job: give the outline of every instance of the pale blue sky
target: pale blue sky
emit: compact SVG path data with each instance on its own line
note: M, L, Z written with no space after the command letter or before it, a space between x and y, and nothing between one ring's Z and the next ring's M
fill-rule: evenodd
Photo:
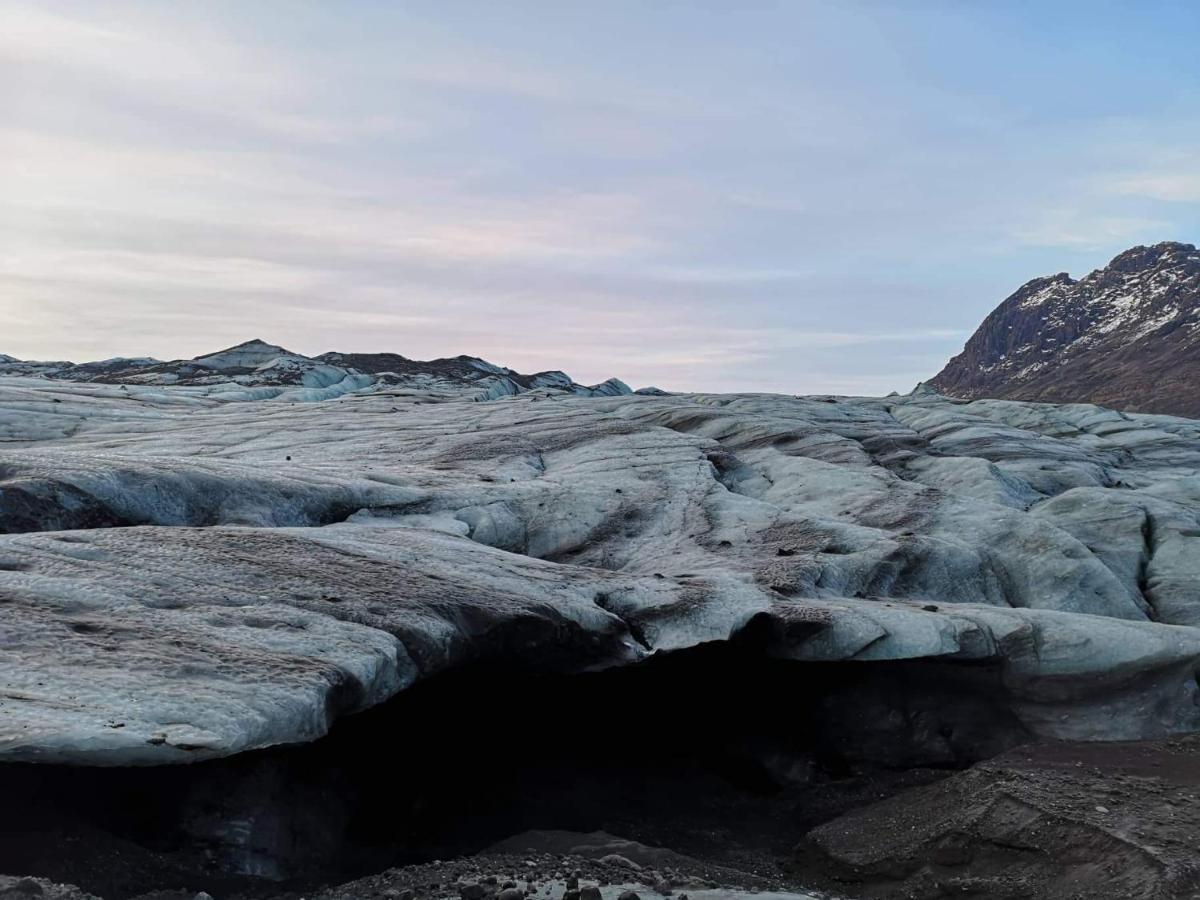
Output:
M611 376L678 389L885 393L935 373L992 307L1031 276L1066 270L1079 276L1134 243L1200 239L1200 14L1195 3L455 3L0 3L0 351L22 357L190 356L258 335L301 352L389 350L417 357L471 353L524 370L562 368L583 381Z

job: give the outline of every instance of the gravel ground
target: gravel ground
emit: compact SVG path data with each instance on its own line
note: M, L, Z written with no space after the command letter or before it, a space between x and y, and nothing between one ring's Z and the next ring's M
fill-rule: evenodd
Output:
M314 894L305 900L350 900L354 898L386 898L390 900L633 900L630 891L640 900L719 900L753 896L766 900L813 900L817 895L796 890L783 879L769 879L696 861L674 854L658 857L658 864L643 865L628 857L612 851L596 858L570 854L531 852L523 853L487 853L458 860L394 869ZM628 847L641 847L630 842L618 842ZM291 896L277 900L298 900Z

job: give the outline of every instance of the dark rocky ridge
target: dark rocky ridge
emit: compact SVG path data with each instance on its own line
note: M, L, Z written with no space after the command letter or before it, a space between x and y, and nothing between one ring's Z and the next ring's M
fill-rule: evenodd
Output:
M1020 288L986 318L958 355L929 383L945 395L967 399L988 398L1028 400L1061 403L1088 402L1123 410L1200 417L1200 253L1192 244L1165 242L1150 247L1138 246L1119 255L1107 266L1076 281L1065 273L1035 279Z
M593 386L577 384L564 372L553 370L526 375L470 355L417 361L395 353L351 353L329 352L311 358L256 338L223 350L186 360L161 361L153 358L117 358L85 363L24 361L0 353L0 375L33 376L65 381L122 384L204 386L232 383L245 386L296 387L325 391L325 395L297 399L323 399L343 393L406 386L455 392L465 389L478 393L480 400L537 390L597 396L611 396L631 393L628 387L615 378Z

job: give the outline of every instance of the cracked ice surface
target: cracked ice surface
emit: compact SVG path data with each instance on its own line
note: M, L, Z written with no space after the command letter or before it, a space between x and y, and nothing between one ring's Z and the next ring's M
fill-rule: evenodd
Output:
M416 680L467 663L496 660L557 672L604 667L735 636L752 624L772 655L799 660L849 661L934 658L996 662L1012 708L1034 733L1074 738L1133 738L1198 728L1195 673L1200 659L1200 423L1170 417L1125 415L1094 407L992 401L954 402L930 393L881 399L727 395L509 397L481 403L386 390L307 403L257 401L221 388L61 383L10 376L0 385L0 758L109 764L179 762L318 737L341 715L379 703Z

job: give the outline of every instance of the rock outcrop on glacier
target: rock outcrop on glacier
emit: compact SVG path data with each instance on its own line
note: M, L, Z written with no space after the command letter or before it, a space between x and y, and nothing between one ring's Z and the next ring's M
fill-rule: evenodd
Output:
M1200 417L1200 253L1194 245L1171 242L1126 250L1105 267L1077 281L1064 273L1032 280L1004 301L983 322L962 351L930 383L945 394L965 398L987 397L1058 402L1092 402L1124 410Z
M410 382L310 403L281 403L235 382L173 386L0 376L0 759L103 764L169 764L316 738L341 714L367 708L436 673L486 660L559 673L630 664L654 655L754 635L763 653L800 664L926 661L994 669L998 702L1031 734L1078 739L1155 737L1200 727L1200 422L1117 413L1094 406L950 400L928 391L882 399L748 395L576 395L527 391L486 402Z

